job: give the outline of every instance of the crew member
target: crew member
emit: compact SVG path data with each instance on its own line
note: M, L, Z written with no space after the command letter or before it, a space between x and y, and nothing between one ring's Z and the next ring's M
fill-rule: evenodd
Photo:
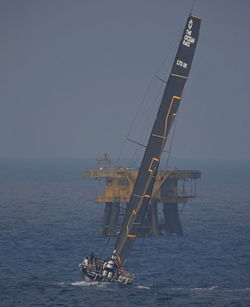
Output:
M106 267L107 272L108 270L108 278L111 279L113 275L114 271L114 260L112 259L110 259L107 264Z
M86 267L89 265L89 259L87 255L83 260L82 264L85 268Z
M107 264L108 264L108 260L106 259L104 262L103 266L102 275L102 276L106 277L108 273Z
M86 272L89 264L89 258L87 256L83 259L82 264L81 262L78 266L81 268L82 272Z
M121 261L119 256L117 256L117 252L115 249L112 254L112 255L111 259L114 260L115 269L120 267L121 265Z

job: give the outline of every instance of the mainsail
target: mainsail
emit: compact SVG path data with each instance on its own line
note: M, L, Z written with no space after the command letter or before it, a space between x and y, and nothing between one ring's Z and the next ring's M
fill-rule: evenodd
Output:
M183 90L189 74L198 39L201 20L197 17L190 15L187 20L175 59L172 68L161 102L149 139L135 183L120 232L117 239L115 248L117 254L120 258L122 264L124 264L136 237L139 225L141 225L143 218L151 197L157 174L161 156L178 109L182 96Z

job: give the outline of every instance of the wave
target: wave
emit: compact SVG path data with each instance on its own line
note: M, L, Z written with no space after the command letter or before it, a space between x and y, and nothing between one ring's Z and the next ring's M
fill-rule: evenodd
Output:
M149 286L137 285L136 288L143 289L150 289L150 287Z
M219 288L219 286L210 286L212 287L204 288L198 288L200 287L196 288L192 288L188 290L192 291L207 291L214 290Z
M71 282L70 285L75 286L93 286L98 284L98 282L93 282L81 281L77 281L75 282Z
M250 288L236 288L232 289L224 289L225 292L249 292L250 290Z
M188 288L172 288L172 290L177 291L207 291L214 290L219 288L220 287L216 285L214 285L216 286L206 287L202 288L204 287Z
M58 282L60 283L56 283L55 285L60 286L62 286L66 284L63 282Z

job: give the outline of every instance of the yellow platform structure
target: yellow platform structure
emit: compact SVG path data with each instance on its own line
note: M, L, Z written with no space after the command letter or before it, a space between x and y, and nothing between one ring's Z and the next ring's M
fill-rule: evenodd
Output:
M156 181L150 204L147 210L145 221L141 228L140 235L158 235L163 232L175 234L182 234L183 232L178 210L178 203L184 204L190 199L196 197L196 180L201 177L201 172L196 170L188 170L168 169L166 170L159 170ZM132 169L120 167L112 168L111 167L106 153L103 159L96 159L99 163L99 168L91 170L86 170L82 173L85 177L97 179L103 179L105 182L104 189L96 195L96 202L105 203L103 219L100 228L101 234L106 235L116 235L119 228L132 192L135 181L138 173L138 169ZM158 203L162 203L162 210L161 214L162 218L159 219ZM100 162L104 162L103 166Z

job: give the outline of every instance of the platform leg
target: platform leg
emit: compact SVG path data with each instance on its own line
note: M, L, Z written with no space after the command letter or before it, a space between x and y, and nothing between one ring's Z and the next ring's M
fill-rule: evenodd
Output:
M107 235L115 235L117 234L117 230L119 214L120 210L119 203L112 203L110 219L109 222Z
M100 233L105 236L108 234L109 225L112 209L112 203L110 202L106 202L105 204L104 213L102 221L100 228Z
M163 205L164 223L163 228L167 234L173 234L182 235L183 233L183 231L181 223L179 216L178 207L178 203L164 203Z
M148 208L149 212L150 221L151 227L150 234L153 236L158 236L160 234L160 230L158 216L158 207L157 202L152 202L149 206Z

